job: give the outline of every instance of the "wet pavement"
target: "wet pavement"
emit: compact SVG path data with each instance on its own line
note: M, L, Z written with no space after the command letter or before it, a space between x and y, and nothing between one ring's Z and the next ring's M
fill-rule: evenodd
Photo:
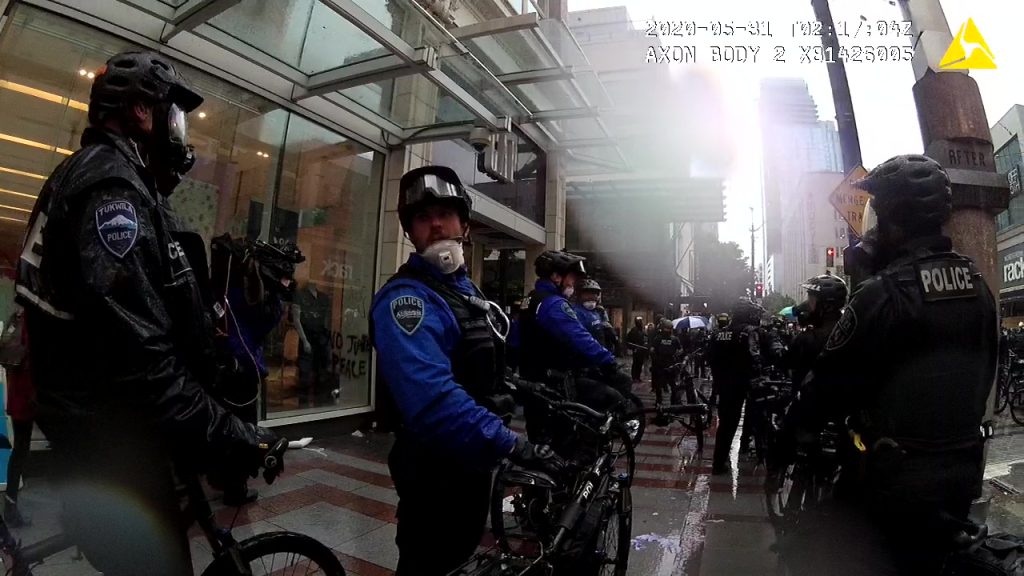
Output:
M650 424L638 452L637 478L632 489L634 513L629 575L721 576L775 574L777 559L771 548L776 538L767 518L761 486L763 476L751 459L738 456L738 437L733 446L733 473L712 477L710 459L714 445L713 431L709 431L703 454L696 452L696 439L678 424L665 428ZM316 439L308 448L289 452L285 474L272 486L260 485L261 499L238 510L217 506L217 515L223 526L233 525L236 538L282 529L308 534L332 548L351 576L391 575L397 563L394 514L397 498L387 470L386 456L391 444L391 435L368 433L358 436ZM988 521L994 532L1001 530L1024 534L1024 439L1024 429L1005 419L989 448L988 474L994 481ZM15 532L27 544L57 532L58 505L44 478L29 478L21 496L21 508L33 517L34 525ZM65 551L34 571L39 576L64 576L96 574L84 560L73 558L73 551ZM197 574L211 561L210 550L198 532L192 530L192 550ZM654 403L647 383L636 386L644 402ZM512 425L521 430L524 423L519 419Z

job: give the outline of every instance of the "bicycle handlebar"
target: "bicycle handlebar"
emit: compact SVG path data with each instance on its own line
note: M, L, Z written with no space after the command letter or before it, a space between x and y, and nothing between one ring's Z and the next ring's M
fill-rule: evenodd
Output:
M267 484L272 484L284 469L284 461L283 454L288 448L288 440L285 438L280 438L268 451L264 457L263 466L263 477Z
M506 380L506 383L517 390L521 390L541 399L546 402L553 408L558 410L581 413L587 417L596 420L601 420L607 417L607 413L603 413L583 404L564 400L556 392L552 391L542 384L521 379L514 376Z

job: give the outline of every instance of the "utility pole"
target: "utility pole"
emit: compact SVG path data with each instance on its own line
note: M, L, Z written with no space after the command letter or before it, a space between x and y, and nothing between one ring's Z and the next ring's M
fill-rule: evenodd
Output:
M834 30L835 26L827 0L810 0L817 21L821 23L821 40L825 53L830 55L826 63L833 98L843 163L843 172L848 173L862 163L861 150L848 79L843 60L839 57L840 46Z
M1009 185L1006 177L995 172L991 134L977 83L963 70L944 71L939 64L953 40L939 0L900 0L900 6L905 19L911 22L916 47L912 63L916 80L913 90L926 155L941 163L952 181L953 213L944 230L953 240L955 250L971 258L998 299L1000 279L996 274L996 225L994 216L1007 208L1009 200Z
M825 54L831 54L826 63L833 98L842 157L844 174L849 174L853 169L862 164L861 150L848 79L843 59L839 57L840 47L829 5L827 0L810 0L817 21L821 23L822 31L821 40ZM848 248L854 246L858 238L851 226L847 225ZM846 251L844 248L844 270Z

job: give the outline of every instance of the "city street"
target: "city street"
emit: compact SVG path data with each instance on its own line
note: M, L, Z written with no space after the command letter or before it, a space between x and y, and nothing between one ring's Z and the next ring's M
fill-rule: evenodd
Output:
M739 576L775 573L776 556L770 549L776 537L766 515L761 485L763 475L749 459L737 456L738 441L733 445L734 474L714 477L710 473L713 433L709 435L703 456L696 454L695 439L676 424L666 429L650 425L639 449L637 478L632 490L634 508L633 537L629 575ZM223 526L234 525L234 534L239 540L253 534L282 529L308 534L332 548L352 576L376 576L392 574L397 562L394 513L397 500L385 461L391 442L391 435L368 433L361 436L316 439L308 448L289 452L285 474L271 486L262 486L260 500L239 510L220 507L216 515ZM1007 417L1001 423L989 450L988 489L993 497L988 517L992 531L1024 532L1024 468L1024 439L1024 430ZM21 499L23 509L34 517L34 526L16 532L28 544L57 531L57 506L44 478L29 478ZM84 561L73 559L70 551L58 555L34 572L42 576L65 576L95 574ZM197 574L210 562L211 554L200 534L193 528L192 547ZM645 402L654 403L647 382L637 387ZM518 419L514 425L521 430L524 423Z

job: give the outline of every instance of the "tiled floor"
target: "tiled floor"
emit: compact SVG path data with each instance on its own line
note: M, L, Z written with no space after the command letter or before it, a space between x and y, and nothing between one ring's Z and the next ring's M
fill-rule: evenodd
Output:
M765 514L760 472L747 459L737 458L737 473L724 476L710 476L710 456L713 450L713 433L709 433L703 454L697 453L695 439L676 424L666 429L651 425L638 452L638 472L632 491L634 513L629 575L741 576L775 573L777 558L770 548L776 539ZM288 453L286 473L272 486L258 486L262 498L240 510L219 508L217 517L223 525L233 525L236 538L282 529L308 534L332 548L352 576L378 576L391 574L397 563L395 509L397 502L385 461L392 439L387 435L369 433L363 436L316 439L308 448ZM35 520L34 526L18 532L26 544L56 532L58 503L54 501L43 479L31 478L22 496L22 506ZM65 576L95 574L84 560L74 560L70 551L54 557L34 572L41 576ZM210 549L197 531L191 541L197 574L211 559ZM1024 457L1024 453L1015 452L1014 444L1023 436L1001 441L994 453L1005 463ZM1012 499L1001 508L1011 523L1024 516L1024 503ZM637 387L643 400L654 403L646 384ZM1005 428L1004 435L1011 435L1016 428Z

